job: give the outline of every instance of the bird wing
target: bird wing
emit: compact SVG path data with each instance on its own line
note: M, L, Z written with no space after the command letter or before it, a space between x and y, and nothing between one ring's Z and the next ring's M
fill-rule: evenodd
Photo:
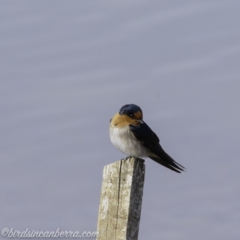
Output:
M160 142L159 138L158 137L145 122L142 122L141 124L137 126L132 124L129 125L130 130L136 139L140 141L142 145L148 149L153 155L150 154L148 157L160 164L174 171L179 173L184 170L184 167L179 164L174 160L164 151L159 142Z

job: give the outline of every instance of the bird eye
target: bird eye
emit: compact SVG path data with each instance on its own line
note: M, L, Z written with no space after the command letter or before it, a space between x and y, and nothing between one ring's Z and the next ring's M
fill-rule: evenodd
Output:
M130 114L130 117L133 118L135 116L132 114Z

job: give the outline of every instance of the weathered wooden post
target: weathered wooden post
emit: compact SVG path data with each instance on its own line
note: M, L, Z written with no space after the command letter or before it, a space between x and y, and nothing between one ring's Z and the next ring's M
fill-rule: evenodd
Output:
M103 174L103 180L102 185L98 219L98 228L97 226L98 235L97 240L138 240L138 234L141 211L145 170L144 160L136 158L130 157L129 158L118 161L104 167Z

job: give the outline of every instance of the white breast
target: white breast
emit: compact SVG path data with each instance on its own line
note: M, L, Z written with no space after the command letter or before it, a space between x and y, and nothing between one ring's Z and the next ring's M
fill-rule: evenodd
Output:
M137 140L130 131L128 126L121 128L117 128L111 125L110 126L109 130L110 134L110 138L113 145L121 151L129 156L142 157L147 157L147 150L141 145L140 141Z

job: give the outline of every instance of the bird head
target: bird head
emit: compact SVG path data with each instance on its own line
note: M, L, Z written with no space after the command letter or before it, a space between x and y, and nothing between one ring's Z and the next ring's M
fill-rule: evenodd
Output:
M140 107L134 104L128 104L124 105L119 111L119 114L123 116L124 115L132 119L136 120L141 121L143 120L143 116L142 111Z

